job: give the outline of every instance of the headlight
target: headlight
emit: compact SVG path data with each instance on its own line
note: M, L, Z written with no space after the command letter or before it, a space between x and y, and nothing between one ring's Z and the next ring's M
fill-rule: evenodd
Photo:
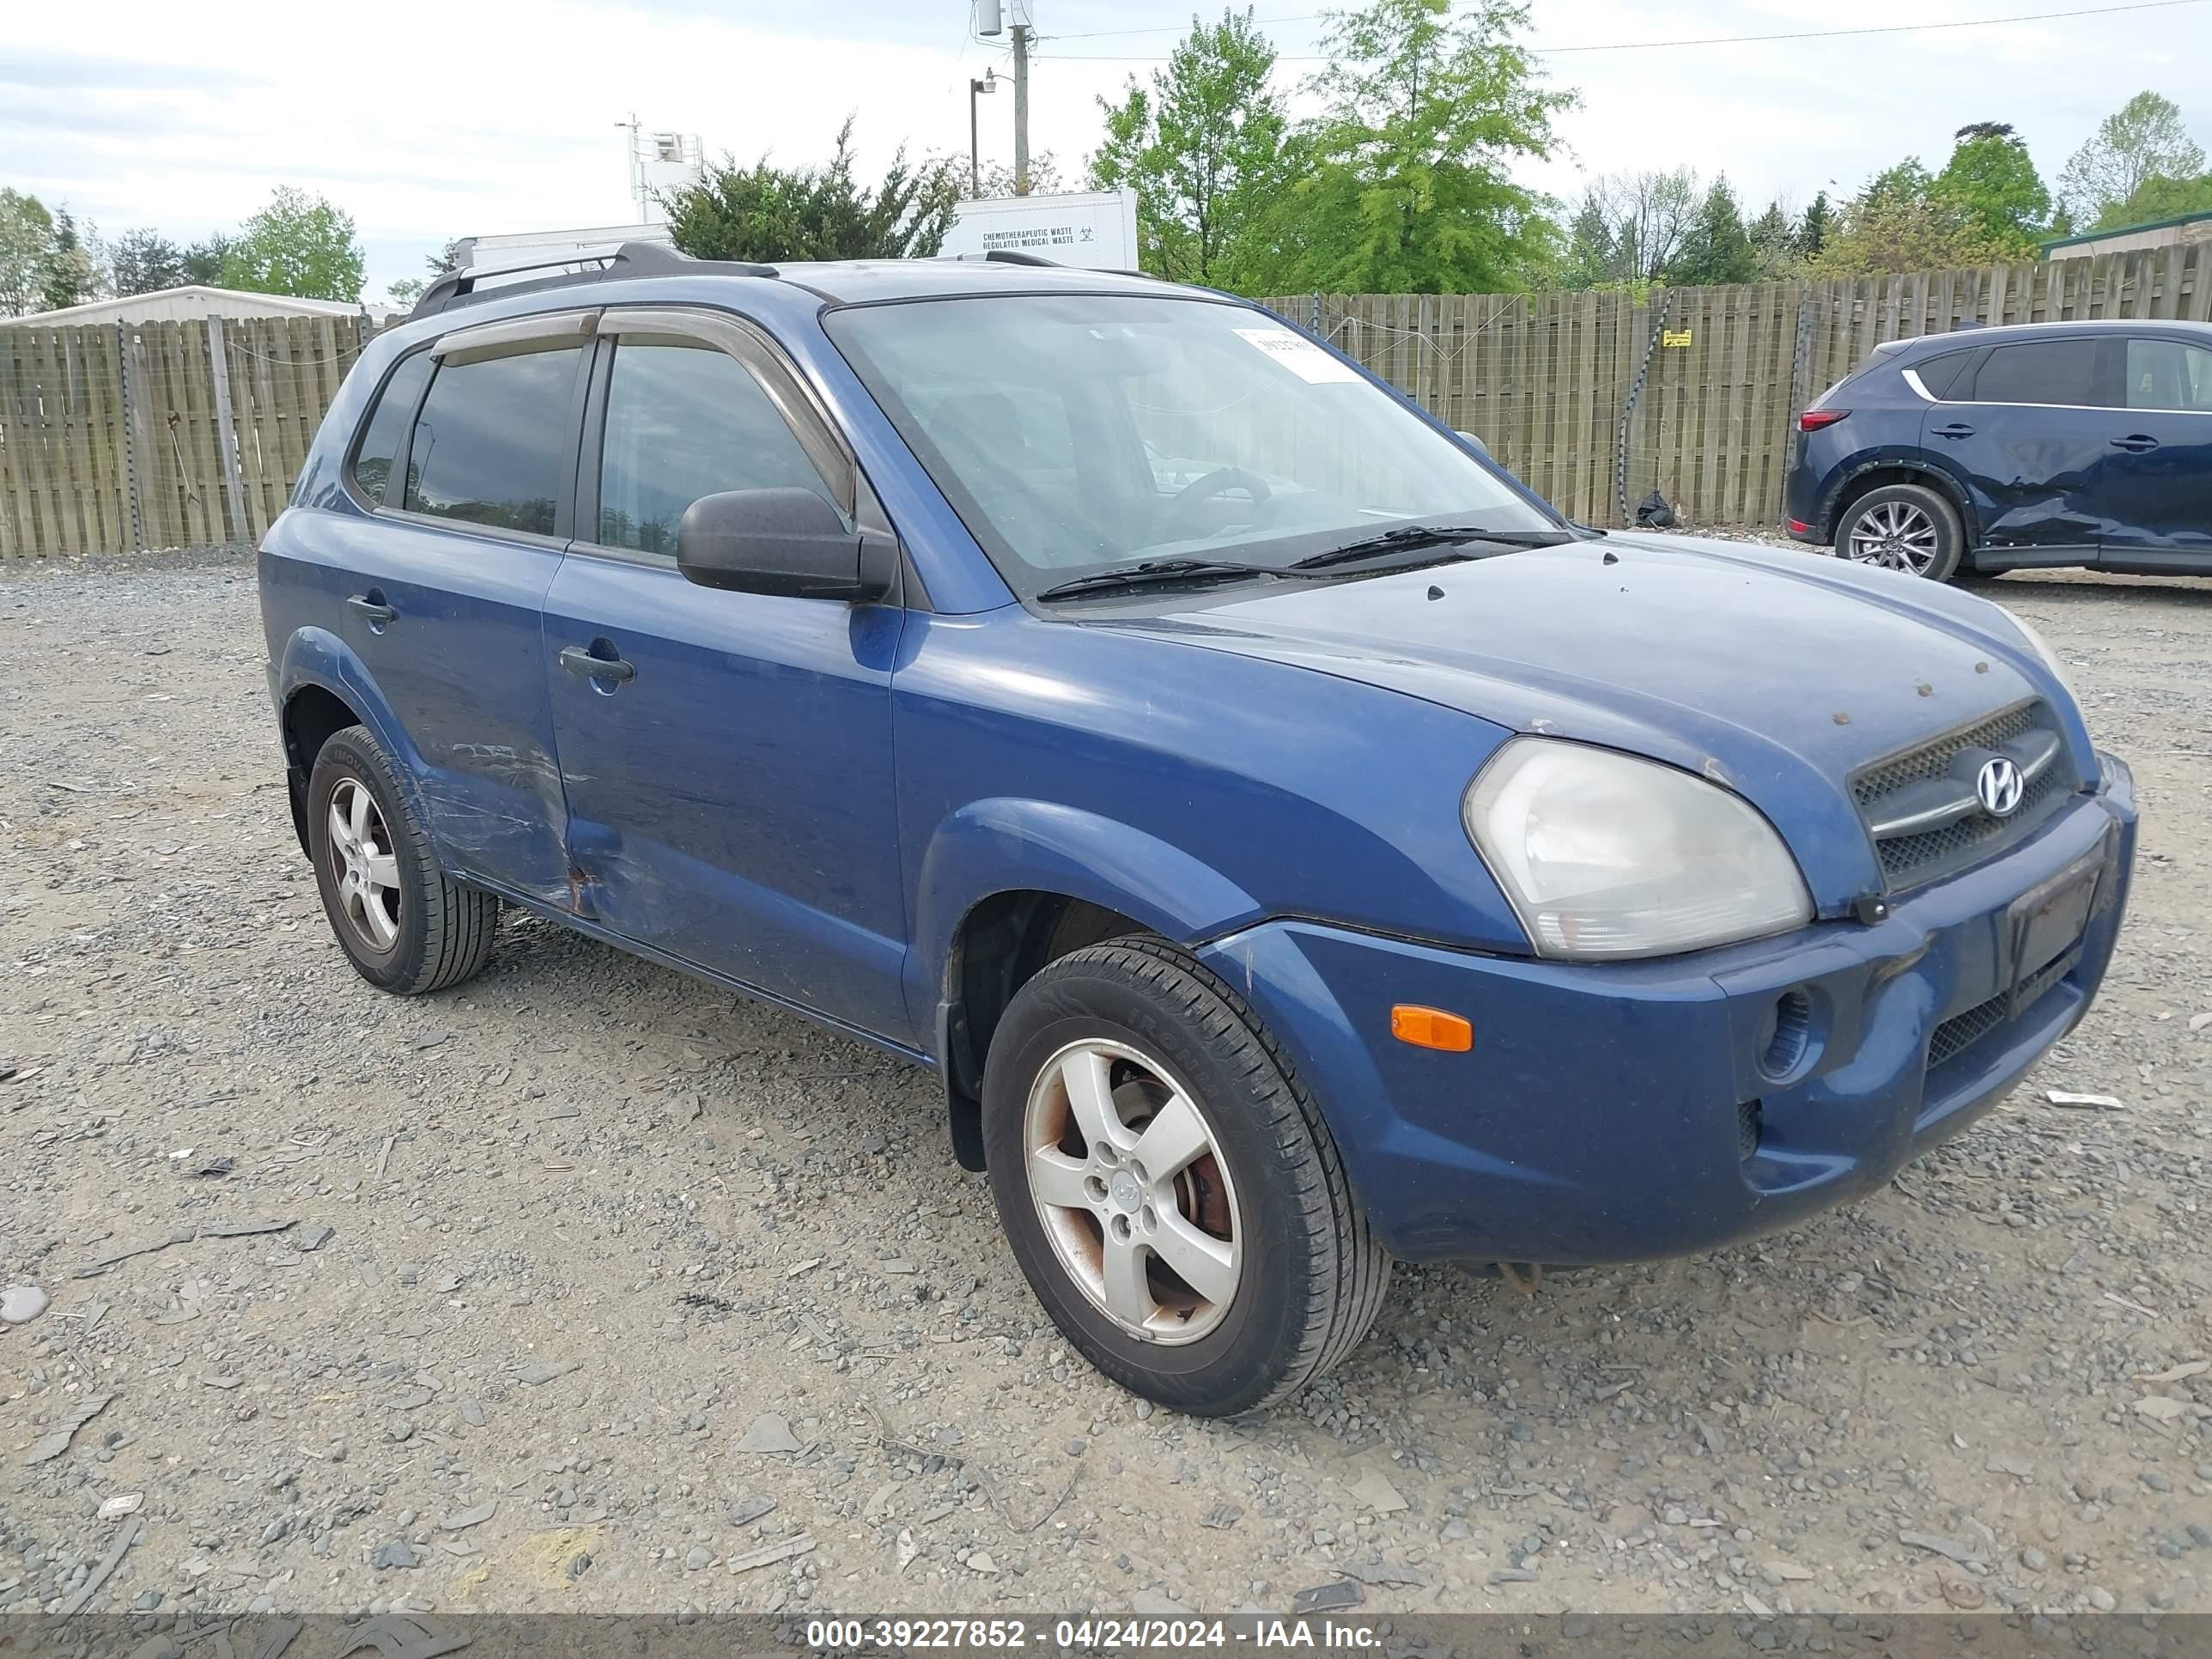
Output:
M2021 635L2056 678L2069 697L2078 705L2079 700L2071 684L2063 665L2050 644L2038 630L2017 613L2001 605L1996 607Z
M1510 742L1486 765L1465 793L1462 816L1468 835L1504 889L1540 956L1570 958L1616 958L1654 956L1753 938L1805 924L1814 915L1810 896L1791 856L1768 822L1738 796L1674 768L1575 743L1523 737Z

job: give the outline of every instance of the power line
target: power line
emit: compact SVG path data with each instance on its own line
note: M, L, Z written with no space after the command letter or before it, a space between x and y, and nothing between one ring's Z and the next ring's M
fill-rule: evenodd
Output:
M1679 38L1527 48L1533 56L1545 57L1606 52L1893 35L2065 20L2203 4L2207 0L2130 0L2126 3L1978 19L1729 36ZM1055 52L1044 55L1063 61L1164 62L1165 56ZM1169 29L1129 30L1050 37L1056 40L1097 38L1109 34L1174 32ZM1280 62L1330 62L1322 54L1279 57ZM1315 21L1312 15L1257 20L1270 24Z

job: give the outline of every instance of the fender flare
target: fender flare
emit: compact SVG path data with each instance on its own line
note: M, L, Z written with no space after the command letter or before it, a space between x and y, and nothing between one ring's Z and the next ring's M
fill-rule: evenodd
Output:
M301 690L312 687L330 694L351 709L393 760L400 785L418 822L428 822L417 781L422 768L422 757L392 711L388 702L356 653L335 633L318 626L298 629L287 639L281 660L272 678L282 738L293 701Z
M908 959L906 992L911 1024L934 1031L933 1053L944 1083L954 1149L963 1168L983 1168L979 1098L973 1085L977 1064L964 1012L963 963L958 944L979 907L1003 895L1032 891L1055 894L1113 910L1179 944L1195 945L1259 918L1256 902L1233 881L1182 848L1128 824L1084 809L1024 798L997 797L969 803L941 822L921 856L915 885L915 922Z
M1832 543L1839 528L1843 503L1856 480L1877 471L1902 471L1920 475L1942 493L1959 514L1968 551L1978 544L1980 531L1978 514L1969 489L1943 463L1923 453L1871 459L1855 465L1831 485L1820 521L1823 540Z

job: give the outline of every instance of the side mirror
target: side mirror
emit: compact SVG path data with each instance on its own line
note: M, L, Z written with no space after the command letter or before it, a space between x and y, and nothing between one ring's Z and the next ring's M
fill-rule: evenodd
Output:
M678 524L677 547L678 568L685 579L702 586L779 596L869 603L886 598L895 585L897 551L893 541L848 528L834 506L810 490L795 488L763 488L714 494L693 501Z
M1486 446L1480 436L1471 432L1455 429L1454 434L1479 453L1487 456L1489 453Z

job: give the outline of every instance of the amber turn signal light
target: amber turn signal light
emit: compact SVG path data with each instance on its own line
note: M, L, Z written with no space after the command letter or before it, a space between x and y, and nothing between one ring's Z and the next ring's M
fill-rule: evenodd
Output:
M1396 1038L1414 1046L1447 1052L1466 1052L1471 1050L1473 1041L1472 1024L1462 1017L1432 1007L1403 1004L1394 1006L1391 1012L1391 1032Z

